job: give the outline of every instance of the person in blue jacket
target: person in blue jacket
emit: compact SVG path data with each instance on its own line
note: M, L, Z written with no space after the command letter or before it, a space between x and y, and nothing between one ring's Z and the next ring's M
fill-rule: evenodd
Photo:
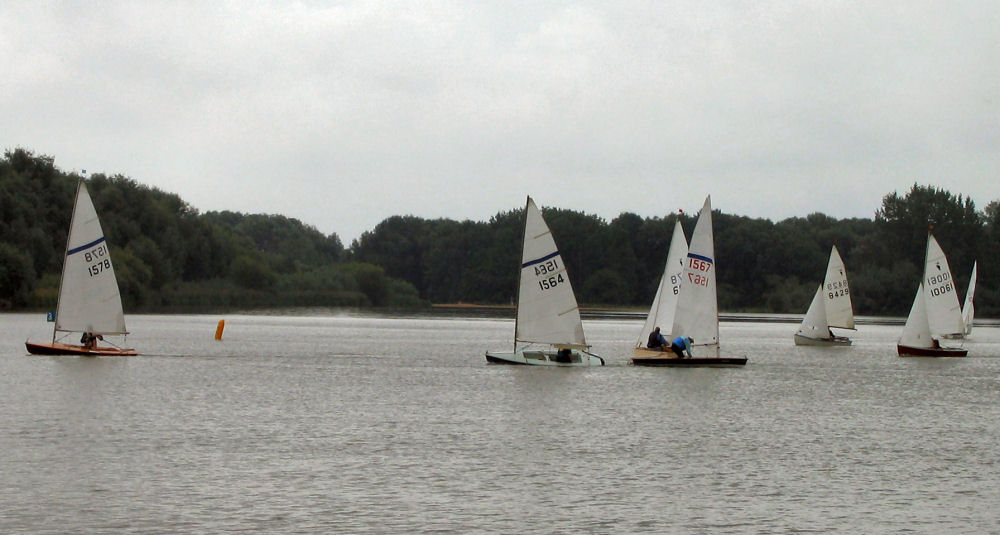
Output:
M676 354L678 358L685 358L685 351L687 357L694 357L691 353L691 348L694 343L694 339L689 337L676 337L671 344L671 350Z

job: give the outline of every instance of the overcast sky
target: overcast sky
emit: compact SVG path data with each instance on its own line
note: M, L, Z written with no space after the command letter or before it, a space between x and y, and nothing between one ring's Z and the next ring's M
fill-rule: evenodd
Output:
M177 194L197 209L284 214L341 237L346 245L390 215L486 220L499 211L520 208L530 193L538 204L594 213L609 220L624 212L660 217L680 208L694 213L711 193L714 207L727 213L777 219L820 212L836 217L872 217L886 193L907 191L914 182L971 196L979 209L1000 195L1000 1L784 1L518 2L357 1L51 2L14 0L0 4L0 149L24 148L54 157L61 170L125 174L141 183Z

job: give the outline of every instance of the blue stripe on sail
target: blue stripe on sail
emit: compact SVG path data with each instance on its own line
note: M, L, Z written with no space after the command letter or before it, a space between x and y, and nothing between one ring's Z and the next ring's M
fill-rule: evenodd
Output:
M706 261L710 263L714 263L713 259L708 257L692 253L688 253L687 257L701 260Z
M92 242L78 247L70 250L67 252L67 256L77 253L90 248L106 240L103 236L98 239Z
M541 258L526 262L522 264L522 268L528 267L532 265L544 262L550 259L559 255L559 250Z

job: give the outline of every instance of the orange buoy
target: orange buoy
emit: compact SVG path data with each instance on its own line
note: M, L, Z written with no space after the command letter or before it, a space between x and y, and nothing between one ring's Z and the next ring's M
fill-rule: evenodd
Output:
M215 335L215 340L222 340L223 331L225 326L225 320L223 319L224 320L219 320Z

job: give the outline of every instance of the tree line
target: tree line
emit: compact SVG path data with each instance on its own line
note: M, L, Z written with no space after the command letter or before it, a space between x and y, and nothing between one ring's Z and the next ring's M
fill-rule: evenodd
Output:
M836 219L819 213L777 221L713 212L719 303L721 311L804 313L824 276L831 246L836 245L847 266L855 312L862 315L906 315L922 273L927 233L930 226L944 248L963 296L974 261L979 260L976 308L981 316L999 313L994 267L1000 262L1000 203L994 201L978 212L970 199L930 186L914 185L909 192L887 194L873 219ZM389 217L351 245L351 257L385 267L387 273L413 283L421 296L433 302L512 303L516 296L524 209L499 213L486 222L429 220L408 216ZM596 216L564 209L545 207L541 208L560 249L579 300L583 305L649 307L663 270L674 222L679 219L687 237L691 237L697 214L675 214L645 218L626 212L608 222Z
M211 212L200 214L177 196L146 187L126 177L96 175L87 179L107 236L128 310L187 310L208 307L297 306L425 306L430 303L511 304L516 298L524 208L497 213L486 221L390 216L345 248L335 234L327 236L297 220L276 215ZM713 215L720 310L803 314L823 276L831 246L835 244L846 264L856 313L864 315L906 315L921 276L927 232L930 227L944 248L963 296L974 261L978 260L977 314L996 318L999 309L994 266L1000 265L1000 202L993 201L980 211L969 198L931 186L914 185L908 192L887 194L872 218L837 219L818 213L777 221L727 214L717 209ZM51 158L18 149L7 152L0 164L0 307L42 307L54 302L75 183L80 177L57 170ZM648 218L625 212L608 222L594 214L543 206L543 213L556 238L581 305L645 308L651 301L662 272L674 223L678 218L690 238L697 214L673 214Z
M110 247L124 305L128 311L186 311L231 308L310 306L353 307L413 307L426 305L411 284L386 274L382 267L350 259L337 235L325 235L295 219L278 215L242 214L224 211L201 214L178 196L145 186L127 177L96 174L85 179ZM53 308L56 301L74 195L80 175L60 171L49 156L40 156L23 149L7 151L0 163L0 309Z

